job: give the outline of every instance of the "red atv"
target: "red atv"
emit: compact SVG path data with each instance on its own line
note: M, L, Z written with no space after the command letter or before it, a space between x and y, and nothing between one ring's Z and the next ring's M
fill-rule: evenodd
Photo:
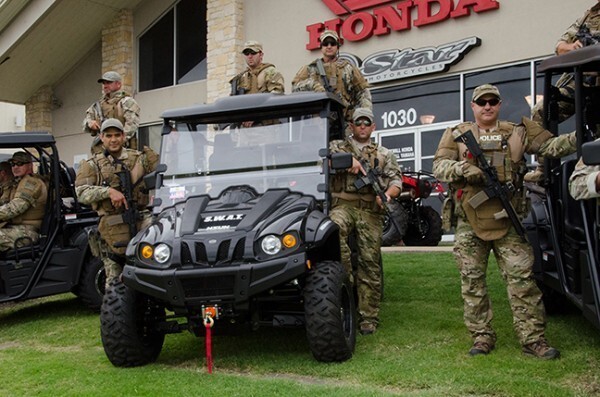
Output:
M403 190L400 196L389 204L391 214L402 230L397 231L387 215L385 219L382 240L382 246L398 245L401 241L408 246L437 246L442 236L442 219L438 212L430 206L423 205L423 200L429 197L433 191L440 194L438 196L442 201L445 197L445 190L441 182L434 178L432 173L425 171L414 172L403 171Z

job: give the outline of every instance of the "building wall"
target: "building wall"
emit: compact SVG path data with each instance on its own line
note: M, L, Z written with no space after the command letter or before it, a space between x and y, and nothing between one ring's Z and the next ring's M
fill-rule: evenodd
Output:
M228 94L229 87L224 82L243 69L243 58L239 52L241 48L231 49L234 54L211 52L210 43L229 45L247 40L258 40L264 44L264 61L274 63L285 77L286 92L291 92L291 81L300 67L316 58L321 52L305 50L309 39L306 26L338 17L320 0L209 0L209 6L223 7L235 13L229 14L214 12L208 14L234 25L230 31L220 24L209 21L209 81L205 80L141 93L136 93L137 51L137 38L173 5L175 1L145 0L133 11L132 92L141 107L141 119L143 126L159 123L161 114L165 109L206 102ZM472 50L465 58L447 72L451 74L512 63L516 61L541 58L552 54L557 39L571 23L595 2L588 0L571 0L566 8L564 2L542 0L512 1L500 1L499 9L455 19L448 19L439 23L397 32L393 31L384 36L375 36L360 42L345 42L341 51L351 53L361 58L382 50L411 48L434 47L471 36L481 37L481 46ZM69 163L87 153L91 137L79 133L85 109L100 96L100 86L96 82L103 69L100 43L82 58L82 62L52 89L61 106L52 111L52 127L65 161ZM443 76L438 74L374 85L373 89ZM226 59L231 66L218 73L214 70L222 66L215 57ZM416 18L416 8L411 15ZM397 5L401 1L389 3Z
M6 132L9 131L25 131L25 109L23 105L0 102L0 131Z

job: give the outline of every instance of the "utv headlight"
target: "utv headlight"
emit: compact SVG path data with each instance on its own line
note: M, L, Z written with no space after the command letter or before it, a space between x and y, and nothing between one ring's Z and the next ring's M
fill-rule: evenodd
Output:
M269 255L274 255L278 254L281 250L282 246L280 239L276 236L272 235L268 235L263 238L261 243L261 247L264 252Z
M155 261L161 264L165 263L170 259L171 255L171 251L168 245L164 244L165 243L160 243L155 247L153 255Z

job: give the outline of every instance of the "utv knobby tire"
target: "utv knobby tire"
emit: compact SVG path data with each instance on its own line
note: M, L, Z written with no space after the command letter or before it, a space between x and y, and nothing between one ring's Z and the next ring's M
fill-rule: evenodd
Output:
M100 314L101 326L101 338L106 355L113 365L121 367L141 366L155 361L160 353L164 342L164 333L156 331L156 322L164 320L165 316L164 308L154 306L149 298L127 287L120 280L112 280L106 290Z
M338 362L347 360L351 358L355 347L356 337L356 313L354 293L349 278L341 263L333 261L325 261L316 264L309 272L307 277L304 291L306 330L310 349L316 360L323 362Z
M87 306L91 309L99 312L101 307L105 290L106 274L101 259L89 254L86 258L82 268L79 281L75 293L83 302Z
M403 241L406 246L437 246L441 240L442 236L442 221L440 216L436 210L428 206L424 206L420 208L419 214L422 232L420 232L417 224L411 224L408 229Z
M402 205L395 201L390 201L389 205L390 209L389 215L385 214L382 235L382 246L392 246L400 243L407 231L408 215L406 211ZM397 224L400 226L401 230L399 232L389 218L390 216L393 217Z

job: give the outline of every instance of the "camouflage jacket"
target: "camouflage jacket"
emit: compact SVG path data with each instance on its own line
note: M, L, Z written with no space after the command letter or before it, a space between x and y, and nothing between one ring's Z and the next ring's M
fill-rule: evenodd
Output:
M585 14L571 25L564 34L560 37L558 42L563 41L568 43L572 43L577 40L576 36L580 29L584 24L588 27L592 35L596 35L600 34L600 3L597 3L590 9L585 12Z
M97 135L100 131L90 130L87 123L94 120L101 124L106 118L115 118L120 120L123 124L125 133L128 140L135 136L138 129L140 120L139 116L140 112L140 108L134 98L124 91L117 91L108 95L104 95L101 99L90 106L86 111L86 115L83 124L83 132L91 134L93 136Z
M600 166L596 166L586 165L583 163L583 159L579 159L574 171L569 180L569 191L572 197L577 200L580 200L600 197L600 193L596 191L596 180L597 176L600 172Z
M345 118L347 122L351 122L354 109L359 108L367 108L372 110L372 99L368 83L362 75L360 70L346 60L339 59L334 62L323 62L325 72L328 78L329 85L334 93L339 95L344 105L345 111ZM317 66L317 59L311 63L301 68L297 73L292 82L292 92L305 91L326 92L323 80L318 71Z
M45 205L47 201L48 193L46 183L38 175L26 175L23 177L15 180L18 185L10 190L9 198L9 202L0 206L0 221L7 221L11 224L18 225L31 225L37 228L41 226L45 211Z
M233 86L237 86L237 89L243 89L245 94L258 93L272 93L283 94L285 90L284 85L284 79L281 73L277 70L273 64L265 63L261 63L258 67L253 70L249 68L242 72L229 81ZM233 95L237 95L237 93L232 92Z
M366 160L372 168L375 168L375 159L377 159L377 166L381 171L379 183L380 187L385 190L392 186L396 186L402 191L402 175L395 156L391 151L384 147L372 142L360 149L351 136L343 140L335 140L330 143L330 151L333 153L341 153L339 152L351 153L353 157L360 161ZM357 176L348 172L338 171L331 177L331 189L333 197L349 200L375 201L375 192L371 186L367 186L358 191L354 185Z
M506 156L511 157L503 162L502 167L499 171L500 179L508 169L515 171L509 179L516 177L516 171L524 165L524 153L535 154L552 158L559 158L576 150L576 139L575 132L554 137L549 131L545 130L538 124L524 117L521 124L516 124L508 122L498 122L496 129L489 132L498 131L502 134L507 146ZM436 178L443 182L454 183L465 186L466 182L461 172L457 172L457 163L473 161L469 157L465 146L454 141L457 137L471 128L477 137L479 129L475 123L469 122L446 129L441 139L434 158L433 171ZM522 182L515 179L512 182L517 184L517 188L521 188Z
M117 210L112 204L109 197L109 188L113 188L119 191L124 192L116 173L123 170L123 164L130 172L132 184L136 184L141 178L155 169L158 162L146 151L142 152L124 148L116 162L112 156L101 153L95 155L90 159L81 163L77 173L75 184L77 197L82 204L89 205L101 216L121 213L124 209ZM148 194L142 181L134 188L133 197L139 209L144 209L148 203Z

